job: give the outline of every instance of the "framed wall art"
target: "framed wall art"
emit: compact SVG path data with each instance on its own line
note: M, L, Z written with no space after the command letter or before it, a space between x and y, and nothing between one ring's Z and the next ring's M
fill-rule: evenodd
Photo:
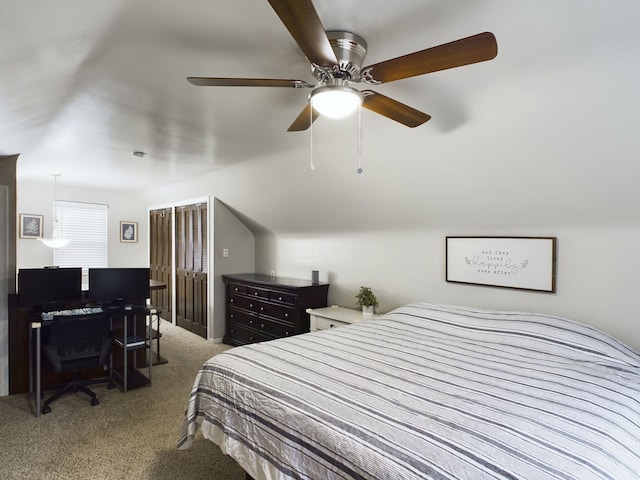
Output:
M43 222L43 215L27 214L19 214L19 238L31 238L33 239L42 238Z
M556 237L468 237L446 236L446 281L449 282L547 292L554 293L556 289Z
M138 241L138 222L128 221L120 221L120 242L127 243L134 243Z

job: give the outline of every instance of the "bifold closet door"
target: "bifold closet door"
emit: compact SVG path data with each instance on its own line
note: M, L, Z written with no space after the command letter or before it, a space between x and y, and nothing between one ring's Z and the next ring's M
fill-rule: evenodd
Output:
M165 289L153 290L151 293L151 299L152 305L162 310L161 317L172 322L172 291L173 285L172 262L172 247L173 243L172 220L172 208L162 209L150 211L150 275L151 279L164 283L167 287Z
M208 268L207 247L208 243L207 234L207 204L196 204L177 207L175 212L176 218L176 275L175 279L176 297L176 320L178 325L203 337L207 338L207 274Z

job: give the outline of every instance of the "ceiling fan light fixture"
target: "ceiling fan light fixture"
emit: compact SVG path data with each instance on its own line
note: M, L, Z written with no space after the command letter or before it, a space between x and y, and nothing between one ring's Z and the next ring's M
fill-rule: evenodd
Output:
M318 87L310 93L310 102L312 107L320 114L331 118L343 118L354 112L362 105L363 99L362 93L358 90L345 85L334 85L328 86Z

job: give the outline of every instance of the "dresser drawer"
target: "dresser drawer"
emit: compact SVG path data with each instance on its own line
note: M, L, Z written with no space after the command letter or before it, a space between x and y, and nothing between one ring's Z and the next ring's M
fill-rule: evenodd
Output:
M230 308L229 315L229 319L230 325L243 325L249 328L257 328L257 315L254 313L250 313L240 310L234 308Z
M246 293L246 285L238 284L234 283L230 283L229 286L229 292L232 293Z
M327 329L340 327L344 326L349 325L349 323L327 318L321 318L321 317L317 319L317 330L323 330Z
M260 333L265 333L270 335L276 338L279 338L294 335L295 331L293 325L277 322L269 319L265 319L261 318L259 321L258 329Z
M256 329L249 329L245 328L241 325L231 324L228 333L235 341L238 344L255 343L258 339L258 334Z
M297 298L296 294L287 293L283 292L273 291L269 295L269 299L276 302L285 303L295 305Z
M268 316L282 321L293 325L294 319L295 309L284 305L279 305L274 303L262 302L261 301L258 312L260 316Z
M257 312L260 304L260 300L248 297L241 295L231 294L229 300L229 306Z
M269 299L269 290L255 287L251 286L247 286L246 289L246 294L251 297L258 299Z

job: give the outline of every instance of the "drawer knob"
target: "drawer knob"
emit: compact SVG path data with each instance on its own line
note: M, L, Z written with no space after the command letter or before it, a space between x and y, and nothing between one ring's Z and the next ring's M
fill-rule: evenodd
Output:
M284 318L286 318L290 317L289 316L288 312L287 314L286 312L284 316L286 317Z
M278 300L281 301L282 301L282 297L279 297Z
M233 303L234 301L234 299L230 299L230 303Z
M236 293L238 290L237 286L235 289Z
M261 324L261 328L264 328L264 324Z
M254 292L254 295L257 296L258 294L258 292Z
M251 321L250 319L249 324L252 325L253 323L252 319Z
M264 307L260 307L260 310L263 311L264 311Z
M287 331L286 330L285 335L289 336L289 331Z
M249 306L250 306L251 309L253 306L252 302Z
M230 318L234 319L232 318L234 318L234 314L230 314Z
M334 324L330 324L330 328L333 328L334 326Z

